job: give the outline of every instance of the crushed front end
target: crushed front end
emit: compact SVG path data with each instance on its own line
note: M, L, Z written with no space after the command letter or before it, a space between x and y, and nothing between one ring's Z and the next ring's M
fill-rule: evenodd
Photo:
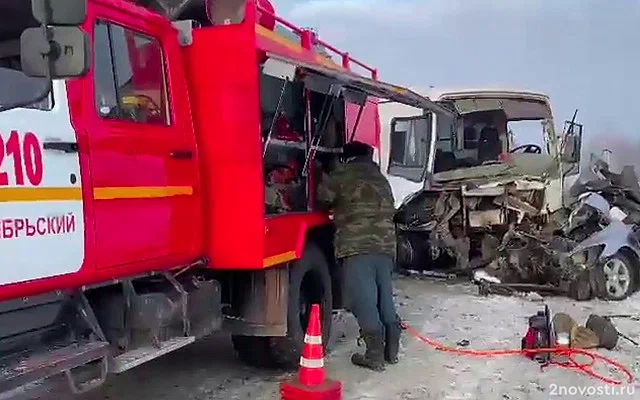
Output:
M404 199L396 214L398 245L398 267L409 270L442 270L451 273L471 275L482 268L498 282L526 283L567 288L578 278L579 270L557 256L568 251L572 245L557 234L568 218L567 189L577 177L579 170L582 127L573 120L566 123L563 134L556 135L549 100L545 95L526 92L486 91L464 91L442 94L437 101L455 115L434 115L392 119L390 127L390 142L389 175L415 182L423 182L423 188ZM542 144L521 144L535 126L542 127ZM418 123L426 119L430 124ZM523 127L523 122L534 123Z
M551 217L544 208L545 192L545 181L533 179L502 179L497 181L479 182L467 181L422 191L400 207L396 216L396 220L399 236L399 262L402 267L410 269L421 269L446 268L461 272L474 269L488 264L495 258L500 246L511 246L509 233L516 227L525 227L532 231L541 231ZM427 248L429 256L421 263L417 254L425 250L425 242L428 242Z

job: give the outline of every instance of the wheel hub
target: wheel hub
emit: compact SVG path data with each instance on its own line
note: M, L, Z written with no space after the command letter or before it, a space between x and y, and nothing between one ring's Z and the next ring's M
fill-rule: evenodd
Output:
M612 296L619 296L627 292L631 283L631 274L627 265L621 260L615 258L610 260L609 260L604 264L603 269L606 281L606 289L608 294Z

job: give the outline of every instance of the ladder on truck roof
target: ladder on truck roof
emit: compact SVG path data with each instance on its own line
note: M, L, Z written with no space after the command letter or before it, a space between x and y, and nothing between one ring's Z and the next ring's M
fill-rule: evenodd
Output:
M258 11L271 17L275 20L276 24L274 33L292 41L297 41L300 46L307 50L313 51L326 58L345 70L353 73L352 66L356 66L365 73L359 75L370 75L370 79L378 80L378 70L351 56L349 52L342 51L320 39L314 29L310 28L301 28L261 6L258 3L256 6ZM331 53L339 57L339 63L336 63Z
M257 11L263 15L275 21L274 33L301 46L307 50L313 51L348 71L352 71L354 65L363 71L363 75L368 75L371 79L378 80L378 70L352 57L348 52L342 51L320 39L313 28L301 28L279 16L273 11L260 4L260 1L252 0L213 0L214 3L226 2L225 7L238 6L242 3L255 5ZM158 13L170 20L175 20L186 14L198 9L206 11L206 2L211 0L126 0ZM332 56L338 56L339 60L334 60Z

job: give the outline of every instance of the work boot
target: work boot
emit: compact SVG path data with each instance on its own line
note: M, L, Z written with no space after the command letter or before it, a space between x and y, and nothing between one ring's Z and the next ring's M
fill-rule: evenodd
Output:
M399 323L394 323L385 325L385 344L384 355L385 361L391 364L397 364L399 360L398 359L398 355L400 342L400 338L402 330Z
M384 354L385 348L383 339L383 335L379 332L363 332L362 337L366 346L366 350L364 354L353 354L351 360L353 364L362 367L377 371L384 371L385 367L384 361Z

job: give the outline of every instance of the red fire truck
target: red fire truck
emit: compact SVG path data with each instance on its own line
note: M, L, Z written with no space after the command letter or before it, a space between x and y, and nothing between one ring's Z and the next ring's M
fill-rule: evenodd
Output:
M38 387L50 377L65 375L73 392L82 392L102 383L109 373L119 373L182 347L227 325L240 358L252 364L295 365L299 359L309 304L321 303L324 335L330 335L332 310L342 308L340 267L333 258L331 216L314 207L314 192L319 176L339 159L342 144L355 138L377 146L380 132L376 101L383 98L426 109L435 107L429 100L406 89L378 81L376 71L321 41L312 30L300 29L277 16L268 1L137 0L0 0L0 253L3 259L0 275L0 394ZM296 42L275 32L282 28L300 37ZM367 70L370 77L353 72L351 68Z

